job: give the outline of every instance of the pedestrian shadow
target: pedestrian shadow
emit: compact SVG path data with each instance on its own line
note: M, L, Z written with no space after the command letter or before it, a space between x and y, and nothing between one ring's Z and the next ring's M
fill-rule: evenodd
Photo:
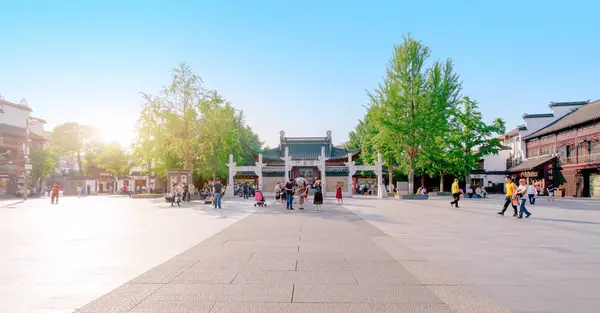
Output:
M535 220L538 220L550 222L570 223L577 224L597 225L600 225L600 222L585 221L573 220L564 219L550 218L546 218L536 217Z
M338 206L334 203L327 203L326 200L321 210L317 211L312 205L308 205L303 211L296 208L292 211L286 210L285 207L277 203L264 208L260 208L256 213L275 215L296 215L306 217L317 218L329 220L335 220L349 222L354 222L362 220L369 221L373 221L389 223L396 223L396 221L392 221L384 217L384 216L372 213L366 213L359 209L358 212L348 209L343 206ZM356 205L352 204L351 207L357 207ZM374 207L372 206L364 206L367 207Z

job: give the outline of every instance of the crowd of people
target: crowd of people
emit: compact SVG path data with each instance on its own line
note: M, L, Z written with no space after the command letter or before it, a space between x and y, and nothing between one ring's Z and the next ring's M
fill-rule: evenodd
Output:
M313 205L315 206L315 210L319 211L322 209L323 201L323 185L321 180L316 179L308 181L302 178L294 179L290 178L288 182L280 182L275 185L275 198L280 201L285 206L287 210L295 210L294 203L298 203L298 210L304 210L305 204L310 194L313 198ZM336 199L338 205L343 205L343 197L342 193L344 185L342 182L336 182ZM297 198L297 202L294 201L295 197Z
M531 205L535 205L537 197L542 193L541 184L534 182L529 184L525 178L520 178L518 181L518 185L513 181L511 177L507 175L505 178L505 194L504 203L501 211L497 212L498 215L503 216L510 205L513 209L513 217L521 218L528 218L532 215L527 208L527 202ZM458 184L458 179L455 179L451 189L452 189L453 201L449 202L451 206L458 208L461 194L463 193ZM548 201L554 201L554 186L550 183L546 188L548 195ZM471 199L473 192L472 188L469 186L467 189L467 194ZM480 187L476 187L475 193L478 193L477 189L484 189Z

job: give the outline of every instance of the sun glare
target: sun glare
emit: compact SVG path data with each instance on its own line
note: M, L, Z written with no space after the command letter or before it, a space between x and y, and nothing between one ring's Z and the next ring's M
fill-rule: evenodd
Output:
M115 142L119 143L122 147L126 148L130 146L135 135L135 131L133 129L125 127L108 127L100 127L99 130L101 134L103 139L106 143Z

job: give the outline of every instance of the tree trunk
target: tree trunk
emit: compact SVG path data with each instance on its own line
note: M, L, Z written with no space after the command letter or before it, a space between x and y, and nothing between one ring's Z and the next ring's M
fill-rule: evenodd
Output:
M424 187L425 185L425 173L423 173L423 175L421 177L421 187Z
M440 172L440 186L439 190L440 192L444 192L444 173L442 172Z
M388 174L389 186L390 192L394 190L393 181L393 168L392 166L388 166Z
M214 143L212 147L213 163L213 182L216 181L216 149L214 145Z
M409 164L410 168L408 178L409 179L408 184L408 190L409 194L413 194L415 193L414 186L414 158L413 156L409 156Z
M79 169L80 174L83 176L84 174L82 162L81 156L81 152L79 150L77 153L77 161Z
M465 177L465 188L464 192L466 192L466 190L468 187L469 186L470 170L467 170L467 173Z

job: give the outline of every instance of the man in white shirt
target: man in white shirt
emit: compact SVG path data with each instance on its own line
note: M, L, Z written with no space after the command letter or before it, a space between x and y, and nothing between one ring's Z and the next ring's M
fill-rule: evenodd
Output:
M535 195L536 191L534 186L532 184L528 184L527 188L527 192L530 204L533 205L535 204Z

